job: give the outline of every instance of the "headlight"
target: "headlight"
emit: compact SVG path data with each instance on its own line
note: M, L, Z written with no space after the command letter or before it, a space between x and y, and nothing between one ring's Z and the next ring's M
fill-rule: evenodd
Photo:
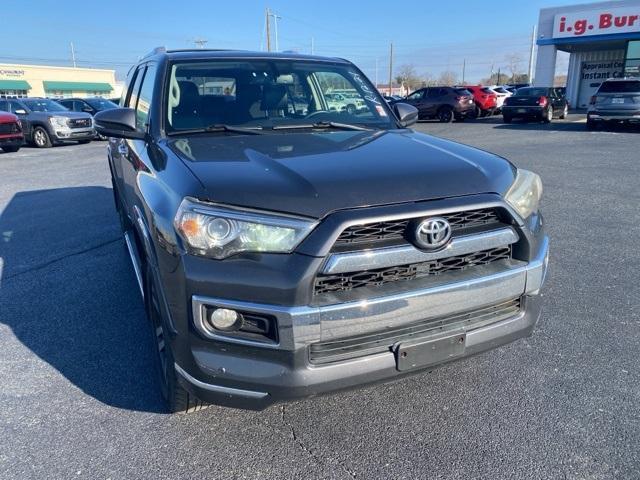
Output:
M222 259L240 252L257 252L288 253L294 250L311 231L316 226L317 222L295 217L237 209L216 205L205 204L189 198L185 198L178 209L175 219L175 226L190 252L199 255Z
M505 195L506 201L519 213L521 217L525 219L538 210L539 204L542 194L542 183L540 177L535 173L525 170L518 170L515 180Z
M65 117L58 116L54 116L49 118L50 123L53 127L62 128L67 128L67 120L69 120Z

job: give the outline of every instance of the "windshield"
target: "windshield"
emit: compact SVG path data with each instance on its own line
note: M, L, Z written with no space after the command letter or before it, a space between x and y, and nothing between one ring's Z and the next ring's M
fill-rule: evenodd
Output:
M548 95L548 90L545 88L534 88L526 87L517 89L515 96L544 96Z
M22 102L31 110L37 112L57 112L68 111L68 109L62 105L52 100L46 99L22 99Z
M118 105L108 100L99 98L93 99L85 99L86 102L93 108L98 111L111 109L118 108Z
M472 94L470 91L464 88L459 88L455 89L456 94L466 96L471 96Z
M386 103L370 82L351 65L341 63L262 59L258 60L213 60L173 64L170 73L168 103L166 107L167 133L202 128L213 125L226 125L251 128L264 128L309 125L321 122L331 122L357 125L368 128L397 128Z
M632 81L626 81L604 82L601 86L598 93L635 93L640 92L640 81Z

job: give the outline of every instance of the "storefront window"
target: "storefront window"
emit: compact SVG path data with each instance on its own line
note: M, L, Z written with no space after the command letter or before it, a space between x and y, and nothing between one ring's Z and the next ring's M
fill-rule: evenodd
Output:
M0 89L0 98L20 98L27 97L27 90L8 90Z
M625 64L625 76L640 76L640 39L635 41L630 41L627 48Z
M45 90L45 96L48 98L60 99L61 98L69 98L73 97L73 92L68 91L56 90Z

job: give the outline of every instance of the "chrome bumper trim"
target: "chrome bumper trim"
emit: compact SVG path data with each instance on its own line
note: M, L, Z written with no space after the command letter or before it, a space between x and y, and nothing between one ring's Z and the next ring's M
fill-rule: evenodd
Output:
M411 245L373 249L355 252L331 254L322 270L322 274L334 274L358 271L425 262L448 257L467 254L508 245L517 242L519 237L513 228L508 227L496 230L470 235L454 237L446 248L433 252L422 251Z
M227 387L203 382L195 378L189 374L176 363L174 363L175 371L189 383L198 388L206 390L211 392L229 395L239 396L252 399L262 399L268 396L268 393L264 392L253 391Z
M501 261L473 268L472 273L466 271L447 274L447 284L433 283L442 279L435 279L421 288L396 294L371 299L317 307L305 306L286 307L197 296L193 296L193 303L198 307L193 309L196 324L200 321L198 317L202 304L254 312L273 316L277 318L280 337L280 349L292 350L304 347L311 343L336 339L408 324L448 314L454 314L499 303L523 295L535 295L539 292L545 277L548 260L548 239L545 237L534 260L529 263L514 261Z

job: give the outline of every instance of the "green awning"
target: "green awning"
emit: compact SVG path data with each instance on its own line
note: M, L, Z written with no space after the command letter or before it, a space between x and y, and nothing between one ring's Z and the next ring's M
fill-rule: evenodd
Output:
M31 88L30 84L26 81L22 80L12 80L0 79L0 90L30 90Z
M54 81L43 81L43 86L46 91L79 91L84 92L88 91L103 92L109 92L113 90L113 88L109 83L93 82L76 82Z

